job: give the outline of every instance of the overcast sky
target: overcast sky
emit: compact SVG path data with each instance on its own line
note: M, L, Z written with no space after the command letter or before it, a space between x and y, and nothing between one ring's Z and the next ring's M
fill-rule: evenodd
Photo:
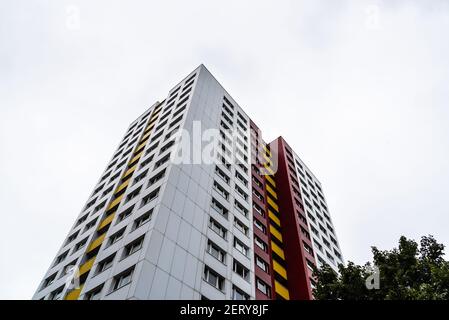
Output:
M396 245L400 234L417 239L422 235L433 234L441 242L449 246L449 210L447 205L449 185L449 6L447 1L316 1L110 1L50 1L0 0L0 227L0 298L30 299L131 121L157 100L164 99L169 89L201 63L207 67L262 130L268 142L281 134L322 182L345 260L363 263L371 258L370 245L388 249Z

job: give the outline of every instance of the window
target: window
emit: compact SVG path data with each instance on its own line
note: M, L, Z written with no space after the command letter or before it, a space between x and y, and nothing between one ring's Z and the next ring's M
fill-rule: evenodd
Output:
M224 278L214 271L207 266L205 266L204 273L204 280L211 285L221 291L225 290L224 289Z
M229 197L229 194L218 182L214 181L213 185L214 189L226 199L230 198Z
M144 236L142 236L125 246L124 253L124 257L127 257L138 251L142 248L144 239Z
M63 292L64 286L62 286L52 292L50 295L49 300L60 300L62 298L62 294Z
M239 219L235 218L234 219L234 226L239 230L245 235L246 235L247 237L249 228L242 222Z
M220 176L227 184L229 184L230 178L219 168L217 167L216 166L215 171L219 177Z
M160 187L159 187L153 191L146 196L142 199L141 207L145 206L147 204L151 201L157 198L159 193Z
M248 195L238 186L236 184L235 189L240 196L244 199L246 200L248 199Z
M248 211L239 201L235 200L234 202L235 206L238 210L239 211L246 217L248 215Z
M225 263L226 253L217 245L211 241L209 239L207 247L207 252L218 260L223 263Z
M130 207L129 208L122 212L118 215L117 223L118 223L124 220L131 215L132 215L134 207L134 205Z
M256 255L255 257L255 261L257 266L264 271L268 273L269 268L268 265L263 259Z
M101 293L103 288L103 284L85 294L85 300L99 300L101 296Z
M140 181L145 178L148 173L148 169L146 170L142 173L137 176L134 180L134 184Z
M234 259L233 262L233 271L237 274L244 279L248 281L249 279L249 270L241 264L241 263Z
M166 151L170 149L175 143L174 139L173 141L172 139L171 141L164 145L161 149L159 154L161 154Z
M244 255L247 256L248 252L248 247L241 241L238 238L234 237L234 248L235 248Z
M209 227L211 229L219 235L224 239L226 239L227 235L227 230L221 225L216 221L214 219L210 218Z
M78 219L77 223L76 223L75 227L80 225L82 223L87 220L89 214L85 214L85 215Z
M55 266L65 260L65 259L68 255L69 250L68 250L64 252L57 257L55 261L54 266Z
M165 163L170 159L170 154L168 154L162 158L155 163L154 169L155 169L161 166Z
M165 176L166 169L164 169L149 179L148 185L147 188L161 179Z
M150 163L153 159L154 155L149 156L151 157L147 157L149 158L145 160L141 163L140 168L143 168Z
M253 206L254 210L262 216L265 217L265 213L261 207L255 203L253 201Z
M97 270L97 274L98 274L112 267L115 256L115 253L113 254L99 262L98 265Z
M98 218L96 218L94 219L88 223L87 223L83 232L85 232L89 230L90 229L95 226Z
M266 228L259 220L255 219L254 218L254 223L255 227L259 229L262 233L266 234Z
M66 245L74 241L77 237L79 233L79 230L77 231L68 237L66 244Z
M76 244L73 252L76 252L86 245L87 241L87 238L86 238L82 240Z
M141 188L141 185L140 187L134 190L128 194L126 198L126 202L127 202L138 196L140 192Z
M212 198L212 206L216 211L222 215L227 219L228 215L228 210L214 198Z
M310 254L311 255L313 255L313 251L311 247L303 241L303 246L306 252Z
M111 236L109 240L109 245L111 245L115 243L121 239L122 239L124 234L125 228L125 227L123 228L112 235Z
M136 219L134 222L133 230L134 230L138 228L151 220L152 215L153 211L153 208L151 209Z
M130 283L132 279L132 275L134 270L134 267L131 268L120 274L115 276L113 279L113 283L112 290L113 291L117 290L125 286Z
M183 116L184 115L180 115L180 116L171 122L169 126L170 129L180 122L182 120Z
M270 287L264 282L258 278L256 280L256 285L257 289L267 296L270 296Z
M50 276L46 278L42 286L42 289L47 287L53 283L56 277L57 273L57 272L55 273Z
M236 171L235 174L235 175L238 179L239 180L246 186L247 186L248 182L240 173Z
M232 293L232 300L249 300L249 295L244 292L244 291L240 289L235 286L233 286Z
M254 238L254 243L266 253L268 248L266 243L261 240L261 239L256 236Z

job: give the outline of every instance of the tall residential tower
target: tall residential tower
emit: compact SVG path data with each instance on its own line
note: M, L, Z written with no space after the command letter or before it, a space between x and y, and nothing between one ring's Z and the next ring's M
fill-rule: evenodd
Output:
M262 139L259 128L202 64L170 90L165 100L156 103L131 124L61 247L32 299L312 299L313 278L312 267L327 264L336 269L343 260L321 184L282 137L266 144Z

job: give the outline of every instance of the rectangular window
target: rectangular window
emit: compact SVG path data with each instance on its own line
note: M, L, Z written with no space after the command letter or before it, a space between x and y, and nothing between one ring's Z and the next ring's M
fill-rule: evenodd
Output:
M134 205L130 207L129 208L122 212L118 215L117 223L118 223L124 220L128 217L132 215L134 207Z
M82 240L76 244L73 252L77 252L79 250L87 244L87 238L86 238Z
M248 247L241 241L238 238L234 237L234 248L236 249L244 255L247 256L248 254Z
M214 219L210 218L209 227L211 229L224 239L226 239L227 235L227 230L221 225L216 221Z
M263 259L256 255L255 258L256 265L265 272L267 272L268 274L269 269L268 265Z
M103 288L103 284L85 294L85 300L100 300L101 294Z
M230 178L219 168L217 167L216 166L215 171L219 177L220 177L228 184L229 184Z
M55 273L50 276L46 278L42 286L42 289L47 287L53 283L56 278L57 272Z
M147 204L153 200L157 198L160 190L160 187L159 187L153 191L142 199L141 207L145 206Z
M229 192L226 191L218 182L214 181L213 185L214 189L226 199L230 198L229 197Z
M125 246L124 253L124 257L127 257L138 251L142 248L144 239L144 236L142 236Z
M244 292L244 291L240 289L235 286L233 286L232 295L232 300L249 300L249 295Z
M254 238L254 243L261 249L265 252L267 252L268 248L267 244L261 240L261 239L256 236Z
M248 214L248 211L239 201L235 200L234 203L234 204L238 211L242 213L246 218Z
M155 163L154 168L155 169L161 166L167 162L170 158L170 154L168 154L162 158Z
M134 190L130 193L128 194L126 198L126 202L127 202L138 196L140 194L141 186L140 187Z
M115 256L115 253L111 255L104 259L98 263L97 271L96 273L98 274L112 267Z
M270 297L270 287L264 282L258 278L256 280L256 288L264 294L269 297Z
M134 223L133 230L134 230L145 224L150 221L152 216L153 210L153 208L152 208L142 215L135 220Z
M241 263L234 259L233 262L233 271L241 277L247 281L249 280L249 270L241 264Z
M94 219L88 223L86 225L84 229L83 233L94 227L96 225L97 221L98 218L96 218Z
M227 219L228 217L228 210L214 198L212 198L212 203L211 205L216 211L222 215Z
M146 170L142 173L137 176L134 180L134 184L144 179L147 175L149 170L148 169Z
M239 230L245 235L247 236L248 234L249 229L243 222L238 219L234 217L234 226Z
M125 286L131 282L134 269L134 267L133 267L121 273L122 274L117 275L113 278L112 291L118 290L119 289Z
M266 234L266 228L261 222L256 219L254 219L254 226L259 229L262 233Z
M205 266L204 273L204 280L211 285L221 291L225 290L224 289L224 282L225 282L224 278L214 271L207 266Z
M62 286L52 292L50 295L49 300L60 300L62 299L62 295L64 287L65 286Z
M57 257L55 261L54 266L55 266L65 260L66 257L68 256L69 250L68 250L64 252Z
M166 169L164 169L149 179L148 185L147 188L154 184L158 181L162 179L165 175Z
M123 238L124 232L126 227L123 228L112 235L110 237L109 241L109 245L111 245L115 243Z
M224 250L222 250L219 246L212 242L213 241L208 240L207 251L207 252L218 260L223 263L225 263L226 254Z

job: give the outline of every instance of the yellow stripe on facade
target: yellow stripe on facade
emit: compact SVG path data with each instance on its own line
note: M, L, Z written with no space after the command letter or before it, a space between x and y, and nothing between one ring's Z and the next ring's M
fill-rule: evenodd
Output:
M268 210L268 214L270 219L274 222L280 227L281 225L281 223L278 217L269 209Z
M113 201L111 203L108 208L108 210L114 207L119 204L123 197L123 195L120 196Z
M111 214L103 220L100 224L97 230L100 230L106 226L111 223L114 218L115 214Z
M66 295L65 300L77 300L83 287L81 286L80 288L76 289L75 289L71 291Z
M285 279L287 280L287 274L286 269L275 260L274 259L272 260L273 264L273 269L281 276Z
M281 284L277 281L275 279L275 289L276 293L277 293L285 299L288 300L290 299L289 294L289 292L287 288L286 288Z
M266 185L266 190L276 199L278 199L277 193L267 184Z
M271 242L272 250L281 258L284 260L285 260L285 257L284 252L277 244L272 241Z
M270 233L274 236L281 242L283 242L282 236L280 232L274 227L270 224Z
M95 256L84 263L79 269L79 274L80 276L89 271L90 271L95 261L96 257L97 256Z
M134 165L134 166L127 170L123 176L126 177L133 172L134 172L137 166L138 165Z
M130 179L127 180L120 185L116 190L115 193L117 193L124 189L125 188L129 185Z
M269 205L270 204L273 208L275 211L279 212L279 208L277 204L269 197L267 197L267 201Z
M275 181L270 177L272 176L268 176L268 175L264 177L270 182L273 187L276 187L276 185Z
M131 159L129 163L132 163L137 160L140 159L141 155L142 157L143 151L140 152L135 156Z
M87 253L95 249L101 245L106 235L106 233L104 233L101 235L91 243L87 251Z

